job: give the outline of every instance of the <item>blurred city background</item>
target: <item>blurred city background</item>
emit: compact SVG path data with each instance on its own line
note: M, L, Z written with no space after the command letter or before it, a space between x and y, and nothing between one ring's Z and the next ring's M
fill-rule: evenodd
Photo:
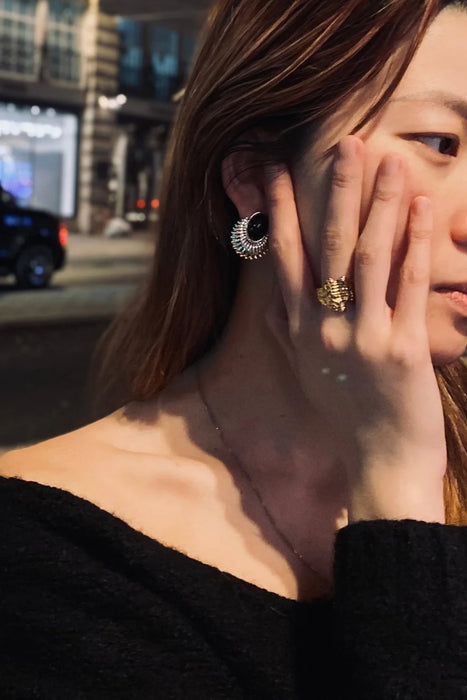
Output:
M88 419L85 391L90 360L97 341L113 316L137 288L150 263L157 230L161 169L169 134L184 85L190 72L199 34L211 0L0 0L0 450L44 439L76 427Z

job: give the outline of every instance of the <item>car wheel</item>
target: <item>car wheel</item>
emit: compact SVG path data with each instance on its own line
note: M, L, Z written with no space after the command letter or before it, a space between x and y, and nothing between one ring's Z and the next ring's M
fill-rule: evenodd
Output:
M15 266L15 274L18 285L24 288L43 288L48 286L52 277L54 270L54 264L53 253L48 247L38 245L24 249L17 258Z

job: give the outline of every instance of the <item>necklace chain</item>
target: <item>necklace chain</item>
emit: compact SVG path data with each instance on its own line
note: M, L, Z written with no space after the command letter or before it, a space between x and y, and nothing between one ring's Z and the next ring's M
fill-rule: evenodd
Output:
M202 386L200 370L198 366L196 370L197 376L198 392L205 409L212 425L219 436L224 448L233 459L240 472L248 482L270 523L274 530L286 546L305 567L322 579L322 575L313 568L306 559L293 545L287 536L282 532L265 503L258 488L248 472L244 467L240 459L233 449L231 448L226 439L223 431L215 417L207 400Z

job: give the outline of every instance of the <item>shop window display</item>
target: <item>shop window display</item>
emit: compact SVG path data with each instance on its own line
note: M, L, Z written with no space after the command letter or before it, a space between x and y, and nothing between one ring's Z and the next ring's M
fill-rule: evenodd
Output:
M43 209L64 217L73 217L75 210L77 171L78 133L78 117L70 113L61 113L51 108L39 108L36 104L30 107L0 103L0 185L18 199L20 205Z

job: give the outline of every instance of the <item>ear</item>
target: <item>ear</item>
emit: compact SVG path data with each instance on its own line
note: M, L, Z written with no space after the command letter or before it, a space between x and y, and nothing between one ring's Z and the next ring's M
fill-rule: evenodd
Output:
M227 155L222 164L222 179L225 192L236 208L241 218L246 218L256 212L267 212L268 206L265 191L264 167L258 161L253 150L243 149Z

